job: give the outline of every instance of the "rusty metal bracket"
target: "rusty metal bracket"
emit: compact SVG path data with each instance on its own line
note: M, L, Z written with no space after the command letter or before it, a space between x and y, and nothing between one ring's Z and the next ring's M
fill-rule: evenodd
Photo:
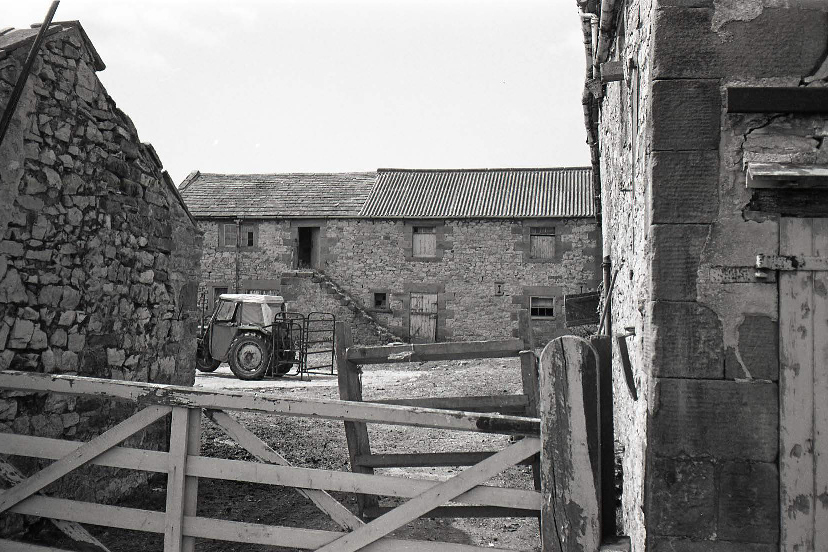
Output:
M756 278L767 278L770 271L774 270L789 271L828 271L828 257L806 256L793 256L773 255L757 254L755 268L757 269L756 274Z

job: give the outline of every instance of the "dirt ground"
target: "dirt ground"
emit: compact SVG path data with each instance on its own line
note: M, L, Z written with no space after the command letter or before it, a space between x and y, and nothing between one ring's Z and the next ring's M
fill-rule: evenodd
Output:
M520 365L516 358L468 361L445 361L364 366L363 385L365 399L502 394L520 393ZM289 488L207 479L200 479L198 516L250 522L329 530L340 530L309 501ZM336 421L254 414L231 413L235 418L296 466L340 470L349 470L343 424ZM393 537L443 541L522 550L540 550L537 518L466 519L422 518L393 533ZM496 450L509 443L505 436L373 424L369 428L372 452L406 452ZM248 383L236 379L225 364L215 372L197 375L196 386L200 388L246 390L266 395L299 398L338 398L336 375L313 373L311 381L300 381L296 376ZM90 531L114 552L163 550L162 535L91 527ZM249 454L209 421L203 417L202 454L222 458L254 460ZM165 476L156 476L149 487L126 497L118 505L163 511L165 503ZM196 549L201 552L258 551L285 551L293 549L205 540L197 540ZM376 470L380 474L445 480L461 468L395 468ZM531 468L518 466L506 471L488 483L532 489ZM55 532L42 525L38 541L55 543ZM331 493L354 511L355 498L343 494ZM394 504L387 498L381 500L381 506ZM72 549L64 539L58 539L63 547Z

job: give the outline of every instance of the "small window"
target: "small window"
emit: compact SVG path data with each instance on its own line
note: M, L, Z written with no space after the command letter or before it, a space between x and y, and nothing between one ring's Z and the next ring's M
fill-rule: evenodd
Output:
M550 318L554 317L554 298L546 297L530 297L530 315L534 318Z
M218 300L220 295L228 293L229 289L228 287L216 286L214 287L213 288L213 304L215 304Z
M434 227L413 227L412 244L412 253L413 257L436 257L436 231Z
M242 226L242 234L241 247L255 247L255 231L253 226Z
M222 224L222 231L220 237L220 247L235 247L237 243L237 233L238 229L235 224Z
M381 310L388 310L388 294L385 292L374 292L374 309Z
M530 230L530 258L535 259L553 259L555 255L555 227L532 227Z

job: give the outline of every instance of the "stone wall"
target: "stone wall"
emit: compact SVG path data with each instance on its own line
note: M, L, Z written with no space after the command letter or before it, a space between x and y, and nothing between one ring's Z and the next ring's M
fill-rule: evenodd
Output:
M538 343L571 332L564 324L563 294L594 290L599 280L598 225L589 219L521 221L441 221L437 222L438 258L420 261L411 256L411 237L413 224L436 224L432 221L378 221L355 219L331 219L314 221L255 221L258 242L255 247L231 251L218 247L218 221L199 221L205 233L205 253L202 260L203 292L209 297L209 286L235 287L237 258L239 289L268 289L281 272L294 268L297 228L304 225L320 226L319 249L320 269L366 308L373 309L375 292L387 293L388 307L372 313L395 333L408 337L408 311L411 292L437 293L438 297L437 340L497 339L517 335L517 310L529 307L529 296L555 297L554 318L533 320ZM529 260L529 226L533 225L555 226L556 232L555 257L547 261Z
M161 383L192 384L194 376L196 304L201 238L152 147L141 143L131 120L118 109L95 75L96 59L77 23L48 37L35 64L0 152L0 329L0 368ZM0 395L0 431L86 440L131 413L133 406L103 400L4 391ZM62 479L54 488L58 493L70 489L81 499L102 500L113 499L145 479L146 472L125 471L112 478L103 469L88 469ZM0 53L0 105L4 108L30 46ZM129 443L158 449L167 429L158 424L131 439ZM37 462L22 463L29 470Z
M616 430L623 449L624 484L622 529L633 537L633 550L744 550L768 552L779 548L779 409L778 292L775 284L755 278L753 267L757 253L777 254L779 246L779 197L745 188L745 161L825 163L826 117L771 114L727 114L724 98L728 85L797 86L818 67L828 51L828 5L821 2L731 2L664 0L654 3L643 1L626 3L615 28L623 37L623 61L634 57L642 77L636 148L630 135L630 97L622 83L608 83L600 111L605 247L621 271L613 299L614 326L635 326L637 335L629 341L639 401L631 401L625 385L616 385ZM826 193L787 192L816 212L828 213ZM624 382L616 359L615 380Z

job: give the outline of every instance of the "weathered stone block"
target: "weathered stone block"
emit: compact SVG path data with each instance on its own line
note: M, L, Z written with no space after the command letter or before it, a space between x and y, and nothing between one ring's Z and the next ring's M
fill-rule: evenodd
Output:
M713 222L718 212L718 188L719 166L718 151L667 152L653 152L651 159L651 220L652 224L665 223L694 223Z
M26 348L31 340L34 332L35 326L32 321L21 319L17 319L14 324L8 343L9 348L17 348L19 349Z
M652 439L650 446L651 453L660 456L712 457L721 460L747 460L763 462L775 462L778 450L778 386L774 383L750 383L716 380L660 379L655 383L655 396L650 428Z
M715 540L696 540L685 538L674 538L658 536L652 536L649 540L651 549L655 552L778 552L778 545L774 545L754 543Z
M746 378L761 379L777 381L779 374L779 335L778 322L767 316L751 314L747 314L738 328L738 352L741 359L741 364L734 351L728 353L726 363L726 377L731 379Z
M714 80L663 80L652 83L652 114L653 122L651 126L653 151L672 150L717 150L719 145L721 110L721 100L719 82Z
M779 473L775 463L734 462L725 464L721 471L718 507L718 537L728 540L776 543L779 539Z
M715 312L697 303L671 302L651 302L648 306L647 319L650 329L646 333L645 342L652 359L653 375L657 377L706 378L712 379L722 378L724 373L724 351L722 325Z
M648 499L648 531L654 534L684 536L696 538L709 538L715 535L716 529L715 465L707 460L656 458L650 464L648 471L649 488Z
M696 299L697 292L696 288L700 258L709 230L708 225L690 224L675 225L671 224L652 225L651 236L652 236L651 287L653 300L692 301Z

